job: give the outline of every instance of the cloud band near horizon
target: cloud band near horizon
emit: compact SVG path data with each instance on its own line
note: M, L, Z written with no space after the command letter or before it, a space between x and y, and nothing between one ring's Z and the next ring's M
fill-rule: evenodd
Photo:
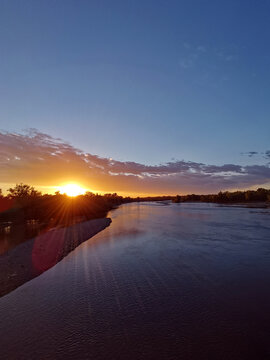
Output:
M116 192L120 194L157 195L168 195L192 193L212 193L222 190L244 189L262 186L270 186L270 164L241 166L236 164L212 165L188 161L174 161L152 166L129 161L125 162L101 157L83 151L58 138L40 132L32 129L23 134L0 132L0 167L1 175L0 184L13 184L23 182L39 187L56 187L63 183L76 182L93 191L108 192Z

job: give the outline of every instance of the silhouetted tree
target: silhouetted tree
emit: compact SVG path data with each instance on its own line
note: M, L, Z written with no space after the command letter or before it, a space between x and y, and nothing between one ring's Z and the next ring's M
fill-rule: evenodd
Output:
M30 197L37 197L42 195L41 192L37 191L34 187L26 184L20 183L21 184L16 184L14 188L9 188L8 191L9 193L7 197L9 198L18 199Z

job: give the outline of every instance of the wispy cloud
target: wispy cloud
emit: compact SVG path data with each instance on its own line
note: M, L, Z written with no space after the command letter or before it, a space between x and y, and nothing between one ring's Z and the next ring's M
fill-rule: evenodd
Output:
M201 45L197 46L197 51L202 52L206 52L207 50L205 46Z
M182 67L184 69L191 68L194 64L194 58L188 58L180 60L179 64L181 68Z
M237 54L233 54L227 51L222 50L221 52L220 50L216 52L216 56L217 56L222 60L226 62L230 62L238 59L238 55Z
M193 67L198 64L202 65L203 61L207 58L208 60L205 66L209 66L210 63L214 63L218 64L221 59L222 63L237 61L238 57L238 47L233 46L226 48L214 48L208 47L202 44L194 44L187 42L183 42L183 50L181 58L179 62L180 66L185 69L188 68Z
M184 68L185 69L193 67L196 63L200 56L202 56L206 51L206 47L202 45L194 46L192 44L188 43L185 42L183 45L184 48L186 53L183 55L179 62L180 67Z
M267 150L265 153L265 157L268 159L270 159L270 150Z
M241 155L245 155L249 157L254 157L252 156L260 154L256 151L250 151L246 152L242 152Z
M234 164L226 164L219 166L181 160L151 166L133 162L124 162L115 160L111 158L104 158L83 151L62 140L33 129L24 134L7 133L0 133L0 160L1 182L6 183L27 182L35 185L48 186L56 185L65 181L78 181L94 190L122 192L126 193L157 194L166 194L194 192L200 193L211 192L234 188L244 188L265 183L270 180L270 165L258 165L242 166ZM270 150L265 153L270 158Z
M265 152L251 151L246 152L242 152L241 155L244 155L249 157L260 156L261 156L266 159L270 159L270 150L266 150Z
M228 61L229 62L237 59L237 56L236 55L228 54L230 55L225 55L224 57L225 61Z

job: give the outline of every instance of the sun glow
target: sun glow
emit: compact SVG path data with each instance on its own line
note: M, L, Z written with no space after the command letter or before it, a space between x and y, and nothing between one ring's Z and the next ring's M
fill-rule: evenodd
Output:
M63 186L58 187L61 194L65 194L71 197L75 197L76 196L85 194L86 190L86 189L83 188L76 184L67 184Z

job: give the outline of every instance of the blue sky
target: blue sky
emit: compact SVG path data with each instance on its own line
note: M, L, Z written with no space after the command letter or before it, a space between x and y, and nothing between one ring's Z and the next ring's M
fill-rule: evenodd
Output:
M265 0L187 1L32 1L0 0L0 130L12 132L32 128L55 137L60 137L86 152L123 161L132 161L147 164L160 164L174 159L220 165L230 163L243 164L263 164L267 161L260 154L251 157L240 154L251 151L262 152L269 150L270 130L270 70L270 2Z

